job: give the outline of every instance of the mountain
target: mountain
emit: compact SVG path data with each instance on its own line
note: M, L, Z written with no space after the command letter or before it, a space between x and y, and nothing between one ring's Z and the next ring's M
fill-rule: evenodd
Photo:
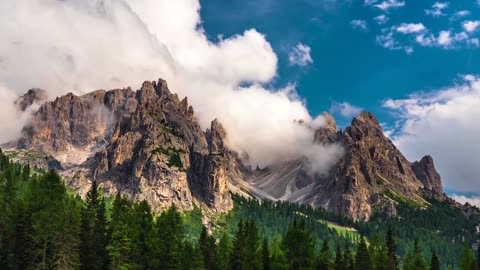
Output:
M17 102L20 109L25 110L33 103L43 102L23 131L20 139L12 144L9 153L21 160L20 152L44 153L60 163L56 164L70 186L83 195L89 188L92 180L96 180L107 194L123 193L136 200L147 200L157 212L173 204L184 210L192 209L195 202L203 204L218 212L226 212L233 207L231 192L246 196L253 196L264 199L293 201L318 207L359 220L368 220L376 210L391 216L396 214L396 205L399 200L408 201L421 205L429 204L423 197L428 196L443 200L447 198L443 191L440 177L436 171L431 157L427 156L417 162L410 163L384 134L376 118L370 112L364 112L353 119L351 125L344 130L339 130L332 116L325 112L326 125L316 131L313 141L319 144L339 144L344 150L344 155L327 174L311 174L304 157L256 170L251 169L247 159L230 150L224 142L228 135L219 121L213 120L210 128L204 131L200 128L193 109L185 98L181 100L169 90L166 82L161 79L157 82L146 81L138 91L128 88L105 91L101 90L78 96L71 93L46 102L41 90L31 90Z
M241 178L240 166L236 163L235 156L226 149L223 142L224 130L217 120L212 121L211 128L205 132L201 130L194 113L186 98L180 101L177 95L170 92L165 81L160 80L157 82L144 82L140 90L134 91L130 88L106 91L100 90L80 96L71 93L44 104L33 114L31 122L23 130L21 139L16 142L15 148L46 153L56 158L62 165L62 174L66 176L69 185L84 195L89 188L91 180L97 180L107 194L113 195L118 192L127 194L129 198L137 200L147 200L156 210L163 209L173 204L184 210L191 210L195 200L204 203L216 211L227 211L233 207L228 186ZM20 100L29 100L23 96Z
M327 175L311 175L301 160L290 161L280 166L271 167L255 175L253 181L254 193L261 197L275 199L284 199L325 208L335 213L342 214L360 220L368 220L374 210L383 211L388 215L395 215L395 202L400 199L413 201L421 205L426 203L422 195L433 196L441 200L446 197L443 192L440 176L436 172L432 158L428 155L419 162L410 163L384 134L380 125L375 117L370 112L363 112L352 120L351 125L342 131L338 130L335 121L331 115L324 113L327 125L316 132L314 139L316 143L336 143L341 145L345 152L343 156Z

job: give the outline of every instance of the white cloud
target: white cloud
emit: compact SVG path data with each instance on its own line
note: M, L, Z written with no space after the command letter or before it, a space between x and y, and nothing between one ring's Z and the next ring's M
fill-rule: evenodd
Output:
M410 54L413 53L413 48L410 46L401 45L396 39L395 41L393 29L396 27L392 27L389 31L386 27L383 31L383 35L377 35L376 38L376 42L383 47L390 50L404 50L406 54Z
M298 42L297 46L292 49L289 54L289 61L291 65L306 66L313 63L313 60L311 56L311 48L305 44L299 43Z
M382 46L383 47L389 49L399 49L398 45L394 38L393 37L393 32L390 31L390 32L380 35L376 36L376 42Z
M449 2L435 2L431 9L426 9L425 12L426 15L430 15L434 17L443 16L447 15L444 13L443 12L444 9L448 8L449 4Z
M452 15L450 19L452 21L465 17L469 15L470 15L470 11L468 10L463 10L459 11Z
M387 22L388 21L388 17L384 14L374 17L374 20L379 24L383 24Z
M443 30L442 32L441 30L437 39L437 41L440 46L447 47L451 45L452 44L452 40L451 33L450 31Z
M367 22L363 20L352 20L350 23L354 29L359 28L363 30L367 30Z
M382 10L387 11L392 8L396 8L405 6L405 2L404 1L392 0L387 0L379 4L378 4L374 6Z
M476 31L476 30L480 25L480 21L465 21L464 23L463 21L462 27L468 32L472 32Z
M342 102L340 103L336 102L332 102L329 112L332 114L339 113L344 117L346 118L350 118L355 116L361 113L363 110L362 108L355 106L347 102Z
M426 30L425 26L421 23L417 23L417 24L412 23L406 24L407 23L402 23L402 24L396 27L396 31L405 34L407 34L421 32Z
M480 207L480 197L469 197L462 195L452 194L451 197L456 201L462 204L468 203L475 206Z
M390 99L385 102L384 106L391 109L399 119L398 128L392 137L395 143L410 160L419 160L425 153L433 156L437 167L445 185L453 189L464 192L480 192L480 165L480 154L480 145L478 141L480 134L480 84L480 76L467 75L458 83L450 87L427 93L416 93L411 95L406 99L394 100Z
M371 5L379 1L377 0L364 0L364 4L367 5Z
M417 36L416 37L416 42L420 44L420 45L425 47L429 47L434 45L436 41L435 37L432 35L421 34Z
M201 24L199 0L174 1L168 0L128 0L106 1L100 0L78 1L73 0L55 1L31 0L27 1L0 1L0 71L0 85L4 86L0 92L2 99L1 140L7 140L12 135L5 135L15 121L16 111L12 108L6 110L13 96L23 93L30 87L41 87L49 90L51 96L72 92L79 93L101 88L108 89L129 86L137 87L145 80L151 80L161 77L167 80L171 89L182 97L187 96L194 107L202 127L206 128L211 120L218 117L228 131L228 145L237 151L248 152L253 164L265 165L305 154L312 146L313 130L309 126L322 121L310 115L304 103L293 94L295 90L291 86L284 89L267 89L261 85L271 81L277 74L277 57L265 36L253 28L216 42L209 41ZM298 44L296 59L302 63L312 63L309 46ZM306 125L299 126L296 120L305 120ZM245 81L251 86L241 87ZM2 121L7 116L8 121Z

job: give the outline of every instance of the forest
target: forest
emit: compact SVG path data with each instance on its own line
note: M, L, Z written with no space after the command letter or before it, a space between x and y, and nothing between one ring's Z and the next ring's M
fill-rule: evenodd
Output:
M95 181L84 199L64 185L61 176L54 171L45 172L28 166L12 162L0 151L0 269L233 269L315 269L338 270L451 269L470 270L479 269L480 263L478 252L471 249L471 245L476 236L472 231L464 229L477 221L466 217L457 210L432 200L429 209L419 209L400 203L399 214L401 218L386 220L382 217L375 217L369 222L354 222L348 218L336 216L323 210L289 203L260 202L256 200L235 197L235 208L229 213L213 217L207 229L202 223L202 213L200 209L182 213L173 206L159 214L154 214L146 201L134 202L118 194L113 198L105 197Z

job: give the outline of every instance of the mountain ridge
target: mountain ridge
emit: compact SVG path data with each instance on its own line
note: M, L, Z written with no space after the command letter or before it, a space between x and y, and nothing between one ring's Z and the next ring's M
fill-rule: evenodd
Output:
M373 114L364 112L353 118L351 125L341 132L330 114L324 112L325 126L316 130L313 141L319 144L339 144L345 149L344 155L327 174L321 175L309 173L304 157L256 170L251 168L247 160L229 149L224 140L228 135L218 120L214 119L209 129L203 131L198 124L193 107L189 105L187 97L181 100L169 90L165 80L145 81L137 92L129 88L109 90L99 90L79 96L70 93L51 101L44 101L22 133L22 137L14 144L15 148L42 152L53 156L61 162L64 174L72 187L84 195L92 180L97 180L108 195L121 192L133 199L141 200L146 199L157 211L174 204L185 210L192 209L194 202L203 203L215 211L225 212L233 207L230 192L277 200L288 200L324 208L335 213L359 220L368 220L376 210L395 216L395 199L393 195L423 204L422 196L433 196L441 201L448 198L443 192L440 177L436 171L432 158L428 156L411 164L383 133L382 128ZM35 91L30 91L19 99L20 109L24 110L34 103L43 101Z

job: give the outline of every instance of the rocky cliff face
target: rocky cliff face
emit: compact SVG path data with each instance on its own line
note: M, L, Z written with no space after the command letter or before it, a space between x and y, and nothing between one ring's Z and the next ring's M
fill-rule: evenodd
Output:
M429 157L425 157L422 161L411 164L384 134L376 118L371 113L365 112L353 119L352 124L343 131L338 131L334 119L328 113L324 114L326 121L326 126L316 131L314 139L316 143L338 143L345 149L345 154L327 176L309 175L303 167L303 162L293 161L283 165L280 169L272 167L255 175L252 181L255 191L259 196L276 199L285 199L310 204L360 220L368 220L375 208L389 215L395 215L395 200L402 199L414 200L420 204L426 203L420 195L423 189L433 194L443 194L440 179L433 165L433 160ZM276 183L285 183L280 185Z
M224 147L223 140L226 134L218 120L213 121L211 129L206 132L202 131L186 98L180 101L177 95L171 93L165 81L161 80L157 82L145 82L137 92L129 88L106 91L100 90L81 96L69 94L42 105L34 115L30 125L25 127L22 138L17 144L17 148L34 150L50 154L65 164L66 169L63 173L69 176L70 184L82 194L88 191L90 180L97 180L108 195L123 192L133 199L146 200L156 209L163 209L173 203L182 209L192 209L194 200L205 203L213 209L219 211L226 211L233 207L227 183L236 181L240 174L230 159L234 156Z
M418 162L410 163L384 134L377 120L371 113L365 112L354 118L350 126L340 132L332 115L324 114L326 125L316 131L313 141L319 144L339 144L344 150L344 155L327 174L313 175L306 167L306 158L302 157L262 169L253 170L224 144L228 135L219 121L213 120L209 129L203 132L187 99L180 100L177 95L171 93L165 81L145 82L136 92L130 88L106 91L99 90L80 96L69 94L44 103L33 115L31 123L24 128L22 137L16 144L16 149L24 149L21 156L28 156L28 151L46 154L61 162L57 167L66 175L70 185L82 194L86 193L92 180L97 180L107 194L123 193L134 199L148 201L157 211L174 204L183 209L192 209L194 202L201 203L217 211L227 211L233 207L230 193L253 194L262 199L285 200L314 205L359 220L368 220L374 211L381 211L390 216L395 215L396 201L401 200L425 204L422 195L434 196L439 199L444 198L440 177L436 171L431 157L427 156ZM46 96L42 90L33 89L17 101L18 108L25 110L34 103L41 103Z

